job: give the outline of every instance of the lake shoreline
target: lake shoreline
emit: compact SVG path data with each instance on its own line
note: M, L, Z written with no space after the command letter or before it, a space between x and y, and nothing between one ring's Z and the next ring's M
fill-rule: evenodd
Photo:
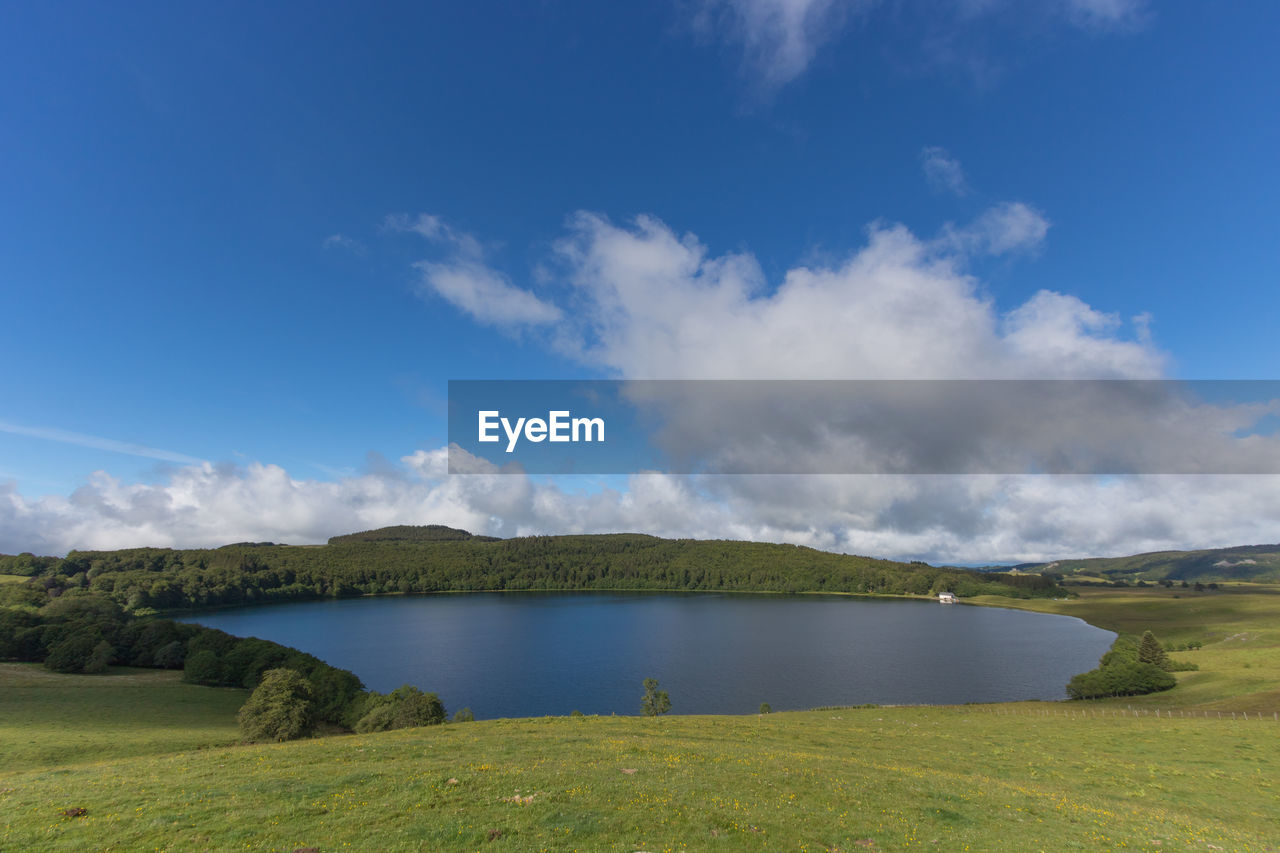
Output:
M449 707L468 706L482 718L557 716L573 710L604 714L633 712L630 694L645 677L658 677L672 694L678 713L743 714L765 702L780 710L856 705L946 705L1064 699L1066 681L1095 666L1116 636L1071 615L1002 608L915 607L937 601L919 596L673 590L485 590L459 594L358 596L297 602L285 609L274 603L187 611L177 618L239 636L253 636L300 650L355 674L381 693L407 683L439 694Z

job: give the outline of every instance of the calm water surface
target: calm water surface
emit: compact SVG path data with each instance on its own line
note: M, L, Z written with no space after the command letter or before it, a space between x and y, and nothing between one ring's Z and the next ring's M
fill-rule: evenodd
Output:
M671 697L673 714L748 713L767 701L776 710L865 703L894 704L984 702L1065 698L1064 686L1071 676L1094 667L1115 636L1075 618L984 607L829 596L735 595L731 594L479 593L471 594L365 598L272 605L188 614L183 620L295 647L357 674L370 688L385 692L407 682L437 693L450 711L469 705L478 718L563 715L574 709L590 714L638 714L642 679L655 676Z

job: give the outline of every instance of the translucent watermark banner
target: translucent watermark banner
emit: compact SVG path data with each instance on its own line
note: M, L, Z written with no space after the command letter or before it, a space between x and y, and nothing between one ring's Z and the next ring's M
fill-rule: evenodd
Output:
M453 474L626 474L644 472L692 474L1280 474L1280 380L456 380L449 383L449 471Z

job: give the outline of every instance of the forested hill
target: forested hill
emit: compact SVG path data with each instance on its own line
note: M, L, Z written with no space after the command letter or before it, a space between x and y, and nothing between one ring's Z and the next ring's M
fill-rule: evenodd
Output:
M500 541L497 537L475 535L467 531L440 525L427 525L417 526L401 525L331 537L328 541L329 545L359 542L422 542L471 540L480 541Z
M964 596L986 593L1022 597L1062 594L1049 578L1036 575L1009 576L844 555L789 545L734 541L672 540L637 534L539 536L487 541L479 538L377 541L374 531L360 536L369 541L338 541L323 546L233 545L215 549L181 550L148 548L113 551L73 551L64 558L0 557L0 573L33 575L32 582L50 590L87 589L104 593L131 611L377 594L478 590L689 590L929 594L946 589ZM0 598L18 596L24 584L0 584Z
M1062 560L1050 563L1019 566L1021 570L1062 574L1069 578L1073 576L1097 577L1112 581L1179 582L1220 582L1225 581L1280 582L1280 544L1272 544L1189 551L1152 552L1125 557L1076 559Z

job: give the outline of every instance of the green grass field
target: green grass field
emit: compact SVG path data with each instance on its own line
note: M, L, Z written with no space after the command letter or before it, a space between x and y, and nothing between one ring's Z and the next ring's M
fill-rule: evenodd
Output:
M1038 716L1039 706L1020 706L1009 716L971 708L905 708L786 713L760 717L570 718L477 722L362 736L335 736L283 745L232 747L4 775L0 845L11 850L166 849L362 850L657 851L700 850L1096 850L1123 847L1144 850L1273 850L1280 833L1280 726L1268 721ZM60 815L71 806L88 809L80 819Z
M371 735L336 735L280 745L236 745L234 714L246 692L183 685L170 673L121 669L104 676L63 676L24 663L0 666L0 850L293 850L304 845L333 850L683 851L1027 850L1280 851L1280 700L1280 596L1271 590L1173 596L1165 590L1085 590L1077 600L1016 602L1019 606L1079 616L1102 627L1134 632L1150 628L1168 642L1203 641L1203 650L1173 653L1202 665L1166 694L1103 702L843 709L738 717L606 717L484 721ZM86 808L82 817L63 816L68 808Z
M22 575L0 574L0 583L18 583L28 581L30 579L26 576Z
M975 602L1076 616L1099 627L1130 634L1151 630L1167 645L1197 641L1204 644L1200 650L1171 652L1171 658L1195 662L1201 670L1177 673L1179 685L1171 692L1107 701L1111 704L1208 710L1271 712L1280 711L1280 587L1243 584L1226 586L1223 591L1198 593L1154 587L1147 589L1079 589L1079 598L1060 600L1015 600L986 597Z
M52 673L38 664L0 663L0 767L9 770L25 767L51 767L235 743L239 735L234 715L249 691L226 688L212 688L180 683L180 672L113 668L110 674L93 676Z

